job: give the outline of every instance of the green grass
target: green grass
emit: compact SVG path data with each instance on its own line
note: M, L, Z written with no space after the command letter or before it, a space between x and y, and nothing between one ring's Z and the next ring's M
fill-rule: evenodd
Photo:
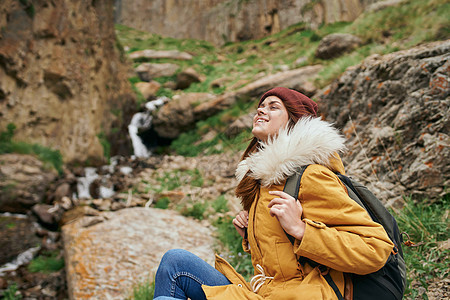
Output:
M189 185L197 187L202 187L204 182L203 177L201 173L198 169L192 170L175 170L171 172L165 172L160 175L156 178L161 185L153 190L159 193L165 191L170 191L174 190L179 187L185 185Z
M17 285L18 284L14 283L10 285L9 285L7 289L4 291L3 295L3 299L6 300L18 300L22 299L22 295L19 293L18 292Z
M99 132L101 133L97 134L97 138L98 138L103 149L103 154L105 158L109 161L110 157L111 149L111 145L106 136L104 132Z
M22 142L18 142L13 140L14 132L16 128L15 124L9 123L7 127L6 131L0 132L0 154L9 153L14 153L35 155L43 162L45 166L49 168L55 168L61 175L62 171L63 162L61 153L57 150L53 150L49 148L42 146L38 144L33 144Z
M400 230L408 233L412 241L418 246L410 247L403 246L405 261L407 266L408 284L405 294L416 300L419 294L419 287L427 288L429 284L436 280L441 280L449 276L449 271L448 264L450 256L450 250L440 246L442 242L447 241L450 237L450 223L448 218L450 210L450 201L448 196L437 203L432 204L424 202L419 203L415 203L411 200L407 200L405 206L399 211L393 213L398 223Z
M155 281L146 280L146 281L140 283L133 287L132 296L126 299L133 300L152 300L153 298L155 285Z
M197 202L192 202L185 204L179 206L178 209L181 214L182 215L186 217L192 217L198 220L202 220L206 218L205 214L207 210L209 204L205 201L201 202L195 201Z
M64 268L65 264L64 259L58 256L58 253L52 252L44 252L35 258L30 262L28 266L28 270L33 273L38 272L47 274L58 271Z

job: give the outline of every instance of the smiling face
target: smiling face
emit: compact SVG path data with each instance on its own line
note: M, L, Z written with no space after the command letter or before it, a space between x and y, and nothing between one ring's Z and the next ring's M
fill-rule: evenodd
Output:
M273 136L277 134L280 129L285 127L289 120L288 112L281 99L275 96L268 96L259 106L256 115L254 116L252 134L257 138L262 141L266 142L269 136Z

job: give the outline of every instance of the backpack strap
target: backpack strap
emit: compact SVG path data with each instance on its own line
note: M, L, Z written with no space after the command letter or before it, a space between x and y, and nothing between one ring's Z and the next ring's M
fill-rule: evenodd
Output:
M307 262L314 268L317 266L321 274L335 293L339 300L344 300L343 296L329 273L330 268L320 264L314 261L304 257L300 257L298 261L302 265ZM309 165L300 167L299 171L287 178L283 191L290 195L298 201L298 195L302 176L304 172ZM292 245L296 242L294 237L290 235L285 231L286 234Z
M304 172L309 165L305 165L300 168L297 172L287 178L283 191L291 196L296 200L298 200L298 195L302 176ZM286 234L292 245L294 245L295 241L294 237L290 235L285 231Z

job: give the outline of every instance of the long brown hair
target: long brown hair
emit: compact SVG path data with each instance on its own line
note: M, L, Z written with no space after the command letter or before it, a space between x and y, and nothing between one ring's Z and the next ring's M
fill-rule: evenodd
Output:
M241 203L244 210L249 211L250 208L254 200L259 196L260 186L260 181L250 176L251 171L248 171L247 173L239 183L236 188L235 193L236 196L241 199ZM313 115L304 106L294 102L289 99L286 99L279 97L283 103L288 113L289 120L288 125L289 129L293 128L294 126L300 118L300 117L304 116ZM255 136L250 142L248 146L241 157L241 161L244 160L253 153L259 151L258 143L259 143L258 139ZM264 98L264 95L260 102L261 103Z

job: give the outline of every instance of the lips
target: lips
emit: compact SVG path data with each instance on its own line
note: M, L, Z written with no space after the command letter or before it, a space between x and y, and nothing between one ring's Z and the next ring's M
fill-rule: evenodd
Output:
M263 123L268 122L268 120L263 118L257 118L255 122L256 123Z

